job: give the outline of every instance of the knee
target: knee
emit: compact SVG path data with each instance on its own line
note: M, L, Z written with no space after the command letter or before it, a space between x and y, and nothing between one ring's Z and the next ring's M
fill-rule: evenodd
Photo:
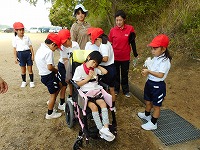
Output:
M92 111L93 112L97 112L98 111L98 107L93 103L91 103L88 105L89 107Z

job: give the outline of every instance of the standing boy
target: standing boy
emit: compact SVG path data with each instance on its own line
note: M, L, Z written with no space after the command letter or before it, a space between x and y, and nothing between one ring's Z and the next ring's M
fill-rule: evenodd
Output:
M53 53L56 49L60 47L61 43L60 44L60 39L58 35L54 33L50 33L45 41L45 43L42 43L39 49L37 50L35 58L36 64L39 71L39 75L41 76L41 81L47 88L50 94L50 99L48 103L48 111L45 117L47 119L51 119L60 117L62 114L55 111L53 111L54 106L56 99L57 96L59 92L59 81L56 75L58 71L58 70L54 65L54 57Z

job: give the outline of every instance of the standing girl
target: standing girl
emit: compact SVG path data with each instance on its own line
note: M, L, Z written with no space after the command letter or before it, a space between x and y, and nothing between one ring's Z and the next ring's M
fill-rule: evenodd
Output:
M135 32L133 26L125 24L126 16L125 12L121 10L118 10L115 15L116 27L112 28L110 31L109 36L109 40L112 44L115 58L114 57L115 62L114 62L116 69L115 91L116 96L119 93L120 89L120 84L121 84L123 92L123 93L126 97L130 97L128 80L128 76L130 59L130 53L132 48L132 50L135 58L136 57L138 56L136 49L135 38L136 37ZM121 78L120 80L120 76L121 74Z
M90 27L90 24L86 22L85 21L85 17L87 16L88 12L82 4L79 4L75 6L74 14L73 14L76 18L77 20L72 26L70 31L71 35L71 39L72 41L76 41L79 45L81 49L84 49L86 44L89 40L89 37L87 33L87 29Z
M15 36L12 41L12 45L14 48L14 55L15 63L20 65L21 69L22 82L21 87L26 87L26 68L28 71L30 79L30 86L31 88L35 87L34 82L32 67L34 59L34 53L33 49L32 44L29 37L24 35L24 25L20 22L15 22L13 25L13 27L15 31ZM26 67L27 64L27 68Z
M113 49L108 39L107 35L105 35L103 30L100 28L94 28L91 33L91 38L92 44L98 45L99 49L98 51L102 54L103 58L101 63L100 65L108 71L108 73L102 77L102 82L106 83L109 87L110 94L112 95L113 107L114 111L116 111L115 108L115 94L114 87L116 71L114 63L114 54Z
M170 69L171 65L170 61L171 61L172 57L171 57L167 48L169 43L169 39L166 35L162 34L156 36L149 45L152 49L152 55L154 56L152 60L146 62L146 65L147 69L143 69L142 71L142 75L147 76L147 81L144 88L144 97L146 106L145 111L146 112L139 112L138 115L139 117L148 121L148 122L142 125L141 127L146 130L153 130L157 129L157 119L159 118L160 114L160 108L162 105L163 100L166 95L166 85L164 81ZM150 113L152 108L154 109L153 114L151 117Z

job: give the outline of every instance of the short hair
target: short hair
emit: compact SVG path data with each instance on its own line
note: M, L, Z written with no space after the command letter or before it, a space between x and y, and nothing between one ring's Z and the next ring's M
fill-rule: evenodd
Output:
M115 18L120 16L124 19L126 19L126 15L124 11L122 10L118 10L115 14Z
M102 61L103 57L99 51L92 51L88 56L91 58L89 60L87 59L86 61L93 60L96 61L97 65L98 66Z

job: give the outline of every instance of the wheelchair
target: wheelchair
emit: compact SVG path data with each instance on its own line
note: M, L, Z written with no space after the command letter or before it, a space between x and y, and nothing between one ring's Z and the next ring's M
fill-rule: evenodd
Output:
M91 111L89 107L87 107L87 94L83 93L78 85L72 80L70 80L71 84L73 85L72 100L73 101L67 101L66 103L65 110L66 122L69 128L74 128L72 127L76 124L75 123L79 122L81 128L79 132L78 136L74 143L73 148L75 150L81 149L79 148L83 146L83 140L85 139L86 144L88 144L90 138L94 139L98 139L99 137L99 131L96 126L93 120L92 119L92 115ZM108 109L110 109L111 110L112 122L109 126L110 131L115 135L117 135L117 126L115 114L115 110L112 106L112 96L106 92L110 91L109 90L109 86L102 82L101 81L101 77L99 77L99 81L98 83L103 87L102 92L103 93L104 93L106 97L104 97L106 104L107 102ZM80 65L85 61L87 57L92 51L88 50L74 50L72 54L70 60L71 58L70 62L72 66L72 77L74 73L76 68L76 67ZM100 106L99 108L99 113L100 111ZM110 100L105 100L108 99Z

